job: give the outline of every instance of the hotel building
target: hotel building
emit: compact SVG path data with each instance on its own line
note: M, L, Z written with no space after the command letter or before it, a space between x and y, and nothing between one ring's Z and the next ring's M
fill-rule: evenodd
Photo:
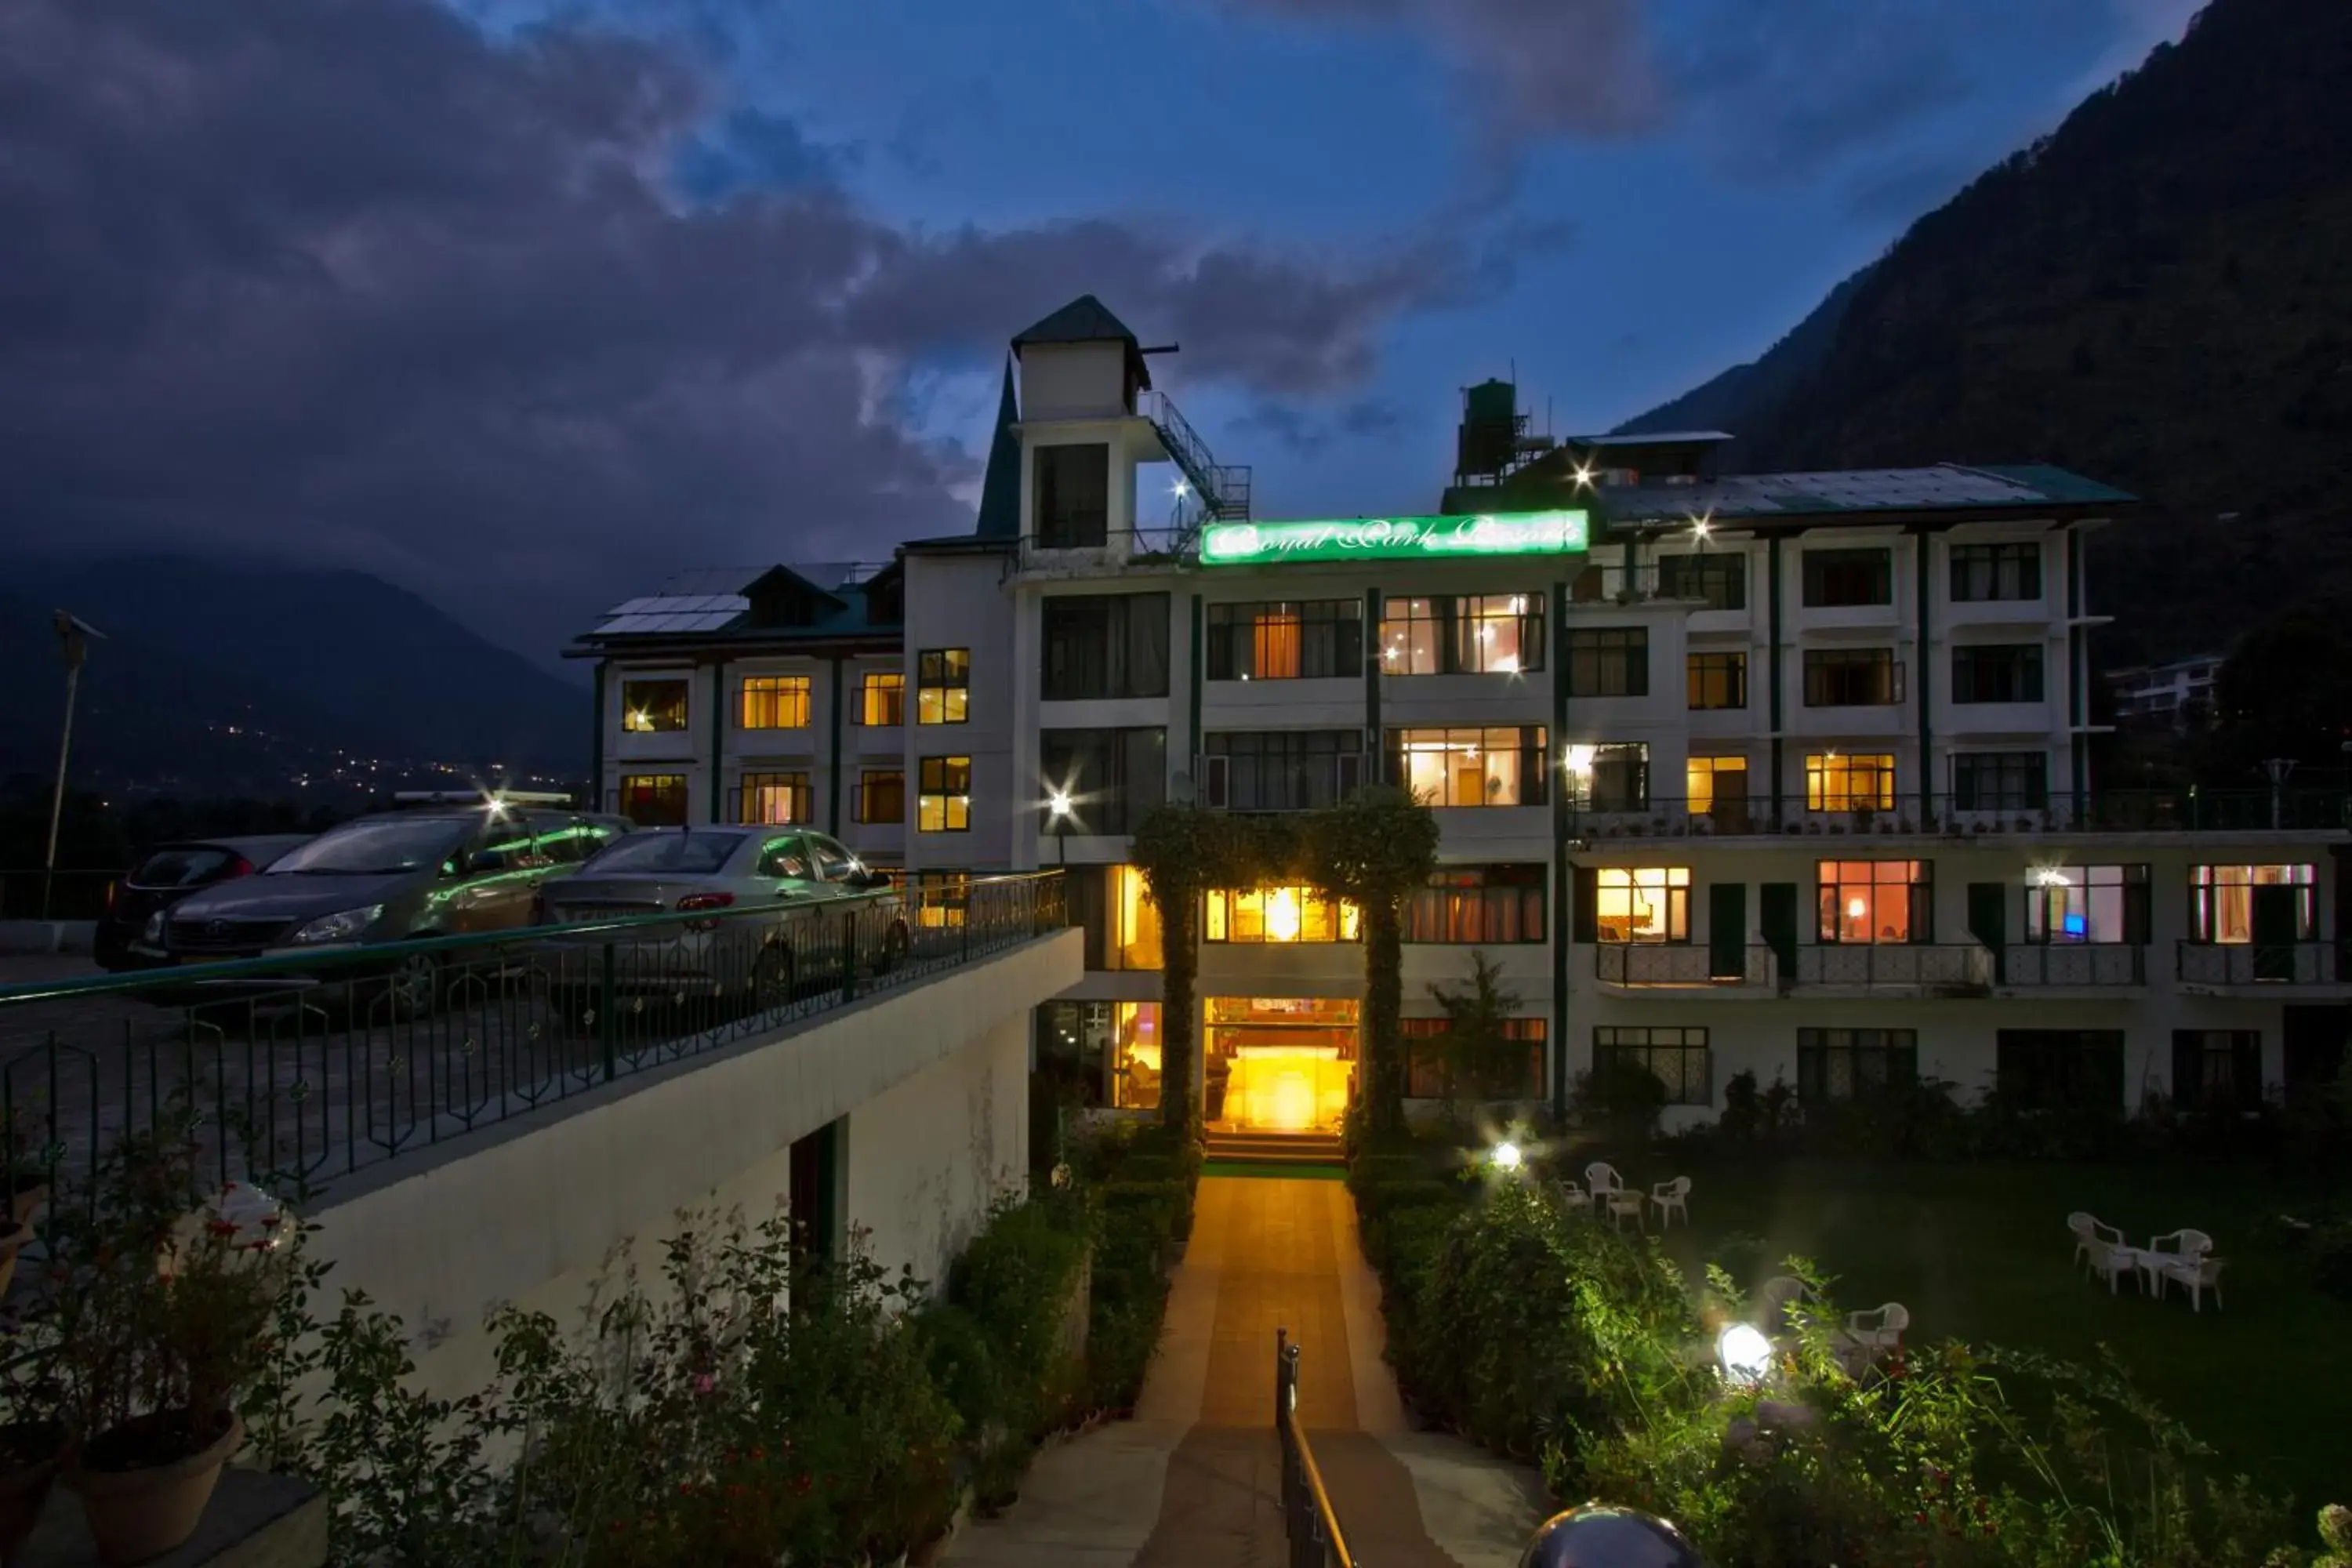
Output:
M1404 978L1409 1036L1426 1034L1479 950L1497 963L1527 1052L1522 1097L1556 1105L1596 1061L1640 1064L1662 1079L1675 1121L1712 1114L1734 1074L1788 1081L1807 1102L1909 1074L2050 1106L2293 1092L2334 1076L2352 1013L2342 801L2274 789L2235 796L2102 794L2090 773L2084 536L2130 511L2132 497L2048 466L1988 466L1713 477L1718 433L1536 439L1500 383L1466 393L1455 478L1433 515L1304 523L1252 521L1247 470L1220 466L1150 377L1151 351L1090 296L1016 336L975 530L905 545L887 566L697 573L617 607L572 651L595 662L597 764L608 805L645 821L810 823L934 888L972 870L1066 867L1089 973L1039 1016L1039 1044L1106 1105L1149 1108L1159 1097L1160 927L1128 856L1133 825L1167 800L1232 812L1305 811L1384 779L1427 801L1442 827L1441 868L1408 910ZM1265 1128L1328 1121L1353 1089L1363 977L1356 911L1300 887L1210 894L1200 924L1201 1088L1211 1121Z

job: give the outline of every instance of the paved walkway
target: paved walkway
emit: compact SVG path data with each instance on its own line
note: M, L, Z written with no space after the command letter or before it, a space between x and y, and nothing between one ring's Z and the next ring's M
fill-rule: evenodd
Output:
M1351 1197L1339 1182L1208 1177L1201 1183L1194 1234L1175 1279L1163 1335L1133 1421L1105 1426L1039 1455L1018 1501L1001 1520L975 1522L953 1541L943 1561L975 1568L1278 1568L1286 1560L1278 1507L1279 1456L1273 1427L1275 1329L1285 1328L1302 1347L1299 1409L1355 1555L1378 1568L1514 1568L1542 1509L1538 1478L1451 1437L1411 1432L1385 1363L1377 1283L1357 1247Z

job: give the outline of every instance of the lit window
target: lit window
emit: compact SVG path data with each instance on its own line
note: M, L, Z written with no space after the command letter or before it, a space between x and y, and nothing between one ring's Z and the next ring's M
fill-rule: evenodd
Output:
M2316 937L2315 867L2301 865L2198 865L2192 870L2193 941L2233 944L2308 942Z
M1445 867L1431 874L1427 885L1412 895L1405 906L1403 941L1416 943L1472 944L1534 943L1545 941L1545 868L1538 864Z
M1745 651L1692 652L1686 658L1686 706L1691 710L1740 710L1748 707L1747 657Z
M625 680L622 686L623 728L628 732L664 732L686 730L688 714L688 681L683 679L643 680Z
M1689 868L1598 868L1595 899L1596 932L1600 941L1610 942L1661 942L1688 941L1691 874Z
M1832 811L1893 809L1895 803L1895 760L1892 754L1860 754L1830 752L1809 754L1805 758L1807 809Z
M1162 1065L1160 1029L1160 1005L1156 1003L1120 1002L1114 1005L1114 1025L1111 1102L1116 1109L1153 1110L1159 1108Z
M2074 867L2040 870L2030 879L2026 904L2027 940L2045 943L2145 943L2149 938L2148 868L2143 865Z
M681 826L687 821L687 776L680 773L624 774L620 779L619 812L639 826Z
M1136 867L1122 865L1110 868L1109 929L1108 935L1113 961L1109 967L1127 970L1158 970L1164 966L1160 912L1149 893L1143 875Z
M1387 599L1380 632L1381 669L1395 676L1464 673L1521 673L1543 668L1544 612L1540 595L1516 594Z
M1893 944L1931 941L1932 863L1917 861L1821 861L1817 866L1819 901L1819 941L1824 943Z
M1726 757L1689 757L1686 765L1687 809L1695 815L1746 814L1748 789L1748 761L1744 756Z
M902 769L864 769L860 774L856 820L862 824L897 824L904 822L904 774Z
M1646 811L1650 805L1647 742L1568 746L1563 761L1570 807L1577 811L1609 812Z
M965 648L923 650L919 656L918 686L918 723L922 725L960 724L967 721L970 665L970 650Z
M1206 679L1213 680L1346 678L1360 675L1362 669L1362 601L1355 599L1213 604L1206 607Z
M740 699L740 727L746 730L793 729L806 727L810 724L811 679L805 675L745 677L742 682Z
M1542 805L1548 798L1545 731L1539 726L1389 731L1390 781L1433 806L1497 806Z
M1207 895L1204 940L1211 942L1259 943L1313 943L1357 941L1360 933L1360 911L1352 903L1329 898L1304 886L1284 886L1244 891L1217 889Z
M810 822L814 813L809 774L804 772L745 773L740 784L739 821L747 824L781 824Z
M970 822L971 791L971 759L967 756L922 757L919 765L917 829L929 833L969 831Z
M898 671L866 671L861 678L858 706L858 722L864 725L889 727L901 725L903 721L904 674Z

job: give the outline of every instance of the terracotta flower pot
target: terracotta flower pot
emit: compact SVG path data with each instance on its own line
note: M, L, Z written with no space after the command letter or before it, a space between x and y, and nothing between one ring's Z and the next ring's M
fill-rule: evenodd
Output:
M16 1270L20 1251L33 1237L32 1229L20 1219L0 1232L0 1298L5 1298Z
M51 1189L46 1179L38 1174L19 1173L9 1177L10 1217L18 1224L28 1224L48 1200Z
M20 1422L0 1429L0 1568L15 1568L25 1543L41 1514L65 1447L65 1431L57 1422Z
M68 1471L68 1484L81 1496L91 1535L103 1562L120 1564L139 1563L179 1547L194 1534L225 1466L243 1437L242 1422L234 1413L218 1412L201 1416L178 1410L138 1417L99 1435L85 1446Z

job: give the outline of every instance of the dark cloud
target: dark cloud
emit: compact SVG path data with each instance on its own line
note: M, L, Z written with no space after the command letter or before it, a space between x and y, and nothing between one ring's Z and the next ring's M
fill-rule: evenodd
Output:
M1937 207L1956 195L1980 170L1978 163L1957 156L1926 156L1867 168L1849 183L1845 193L1848 212L1873 224L1905 224Z
M1342 271L1257 247L1101 220L1011 232L902 233L861 212L827 181L830 157L782 121L732 115L675 50L640 38L541 26L494 46L468 22L424 0L247 0L225 7L173 0L5 0L0 21L0 538L21 546L170 546L356 565L427 593L519 647L545 650L604 602L677 567L720 560L874 554L889 540L964 525L975 464L965 449L909 433L900 395L910 368L942 358L985 363L1015 329L1081 291L1097 291L1150 336L1182 340L1185 369L1281 395L1340 396L1370 369L1382 329L1398 312L1454 302L1502 274L1528 237L1404 244Z
M1364 440L1388 437L1402 426L1402 411L1384 399L1364 397L1328 411L1273 399L1257 399L1244 414L1227 422L1230 429L1267 437L1299 458L1318 455L1339 440Z

